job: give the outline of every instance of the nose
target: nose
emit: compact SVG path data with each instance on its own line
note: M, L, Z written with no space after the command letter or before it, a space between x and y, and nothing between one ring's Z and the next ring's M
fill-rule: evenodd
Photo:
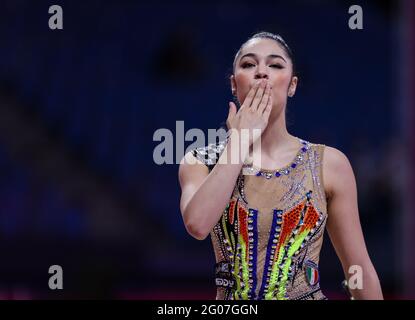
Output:
M259 65L257 69L256 68L255 79L268 79L268 74L266 70L266 67Z

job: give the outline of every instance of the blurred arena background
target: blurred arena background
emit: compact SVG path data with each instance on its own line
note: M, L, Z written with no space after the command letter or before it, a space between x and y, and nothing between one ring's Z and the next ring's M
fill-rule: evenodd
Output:
M415 299L415 260L412 247L415 239L414 198L414 110L415 105L414 58L415 7L413 1L238 1L171 2L167 1L44 1L2 0L0 8L0 299L215 299L214 257L209 238L199 242L186 233L179 209L180 190L177 175L178 165L156 165L153 160L153 150L159 142L153 141L153 133L160 128L175 130L176 121L184 121L185 130L216 128L226 119L231 93L228 79L235 53L249 35L264 30L281 34L293 49L299 71L299 88L288 106L289 132L313 142L322 143L341 149L349 158L357 176L361 220L369 251L388 299ZM326 235L320 263L322 288L330 299L347 299L340 286L343 276L340 264ZM53 3L63 7L64 30L50 30L48 9ZM364 30L350 30L348 9L354 3L363 7ZM48 268L56 264L63 267L63 290L50 290Z

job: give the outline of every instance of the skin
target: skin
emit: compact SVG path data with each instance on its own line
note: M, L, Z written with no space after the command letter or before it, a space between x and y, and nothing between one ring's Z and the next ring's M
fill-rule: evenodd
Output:
M297 138L287 132L285 118L285 110L287 103L287 96L293 96L296 90L298 78L292 74L293 70L291 61L283 49L276 41L268 39L253 39L244 46L238 58L235 63L234 74L230 78L232 93L236 95L239 101L244 101L249 89L259 80L265 80L272 88L271 92L273 103L271 113L268 120L268 124L261 136L261 163L253 164L259 167L272 170L283 166L290 161L298 149L299 144ZM276 55L271 59L270 55Z
M229 162L221 163L223 159L230 159L230 150L234 145L249 147L253 153L260 152L260 163L253 163L260 168L272 170L284 166L293 158L299 147L298 139L287 131L285 119L285 110L287 103L287 98L293 96L299 79L293 73L292 63L282 47L275 40L265 39L253 39L244 45L235 63L234 72L230 79L232 92L243 104L239 111L233 102L229 103L228 127L233 130L229 141L218 163L209 174L207 167L193 157L191 153L186 154L181 163L179 170L179 179L182 190L180 206L184 223L189 234L200 240L205 239L219 219L229 200L243 163L248 159L249 152L241 153L237 165ZM355 299L383 299L380 283L367 251L359 218L356 181L350 162L342 152L326 145L323 160L323 184L326 195L328 216L327 227L329 236L341 263L346 279L350 278L349 270L350 266L357 265L362 268L363 289L350 290ZM241 129L259 129L261 133L261 149L251 149L256 137L246 141L241 141L236 138Z

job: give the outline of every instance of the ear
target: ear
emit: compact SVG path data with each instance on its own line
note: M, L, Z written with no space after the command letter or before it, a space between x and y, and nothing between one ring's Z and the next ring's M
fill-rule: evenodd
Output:
M236 95L236 83L234 75L231 75L230 77L230 81L232 93L232 95Z
M295 94L298 81L298 77L297 76L293 76L291 80L291 81L288 91L288 95L289 97L293 97Z

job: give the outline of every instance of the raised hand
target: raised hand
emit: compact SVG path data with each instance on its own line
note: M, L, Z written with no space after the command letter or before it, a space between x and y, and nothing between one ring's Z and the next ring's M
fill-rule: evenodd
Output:
M241 133L246 129L249 133L249 146L253 144L261 135L268 123L269 116L272 108L272 96L271 91L272 89L267 81L261 80L254 85L250 90L243 103L239 111L238 112L235 103L231 102L229 104L230 108L227 120L227 125L230 130L236 130L240 137L243 136L247 136L245 132L241 136Z

